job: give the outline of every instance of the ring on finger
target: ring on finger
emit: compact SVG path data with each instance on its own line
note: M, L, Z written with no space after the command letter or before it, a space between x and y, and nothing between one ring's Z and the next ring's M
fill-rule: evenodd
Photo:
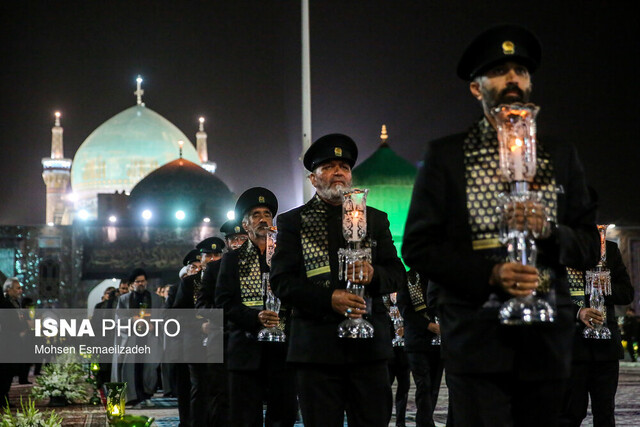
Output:
M350 308L347 308L346 313L352 313L352 308L348 307Z

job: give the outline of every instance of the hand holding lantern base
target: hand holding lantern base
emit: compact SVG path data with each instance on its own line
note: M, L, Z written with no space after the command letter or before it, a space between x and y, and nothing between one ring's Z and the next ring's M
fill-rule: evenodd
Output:
M528 190L528 182L518 182L513 184L511 194L501 196L502 206L502 217L500 231L500 239L507 247L509 261L527 265L535 266L537 255L537 248L534 238L538 231L531 228L532 222L528 218L535 218L537 214L544 211L544 206L540 200L539 194ZM550 322L554 321L555 311L549 302L537 296L534 290L532 294L522 297L514 297L507 301L500 307L499 318L502 324L509 325L517 325Z
M275 296L270 286L269 273L264 272L262 276L263 295L265 299L265 309L272 312L279 313L281 305L280 299ZM286 342L286 333L279 327L273 326L261 329L258 334L258 341L263 342ZM269 228L267 233L266 250L266 259L267 265L271 266L271 260L275 250L277 231L277 227L273 226Z
M608 225L597 225L600 234L601 252L600 261L595 269L586 271L585 276L586 281L585 294L589 295L589 306L603 314L603 324L592 324L593 328L585 327L583 334L583 338L594 339L612 339L612 333L606 325L606 316L605 295L611 295L612 291L610 271L604 267L606 260L606 232Z
M368 189L353 189L343 192L342 215L342 232L348 246L338 250L339 268L339 280L347 280L346 291L365 299L365 284L355 283L357 277L359 282L363 280L366 274L363 260L371 264L371 248L362 248L362 242L367 234L366 200ZM373 338L374 327L371 323L361 318L349 318L338 325L338 337L343 338Z
M347 278L347 291L364 299L365 297L365 285L353 283L346 275L350 265L355 265L359 261L364 261L371 262L371 252L369 248L359 248L359 243L355 243L353 248L339 250L339 279ZM339 324L338 329L338 336L341 338L373 338L374 331L373 324L362 318L348 318ZM356 274L361 280L364 276L364 267L358 269L353 267L351 279L355 280Z
M404 323L401 314L397 305L397 294L395 293L390 294L390 299L391 305L389 310L389 314L393 324L395 334L392 340L392 347L403 347L405 343L404 342L404 329L403 331Z
M431 343L431 345L438 346L442 345L441 344L441 334L437 334L432 338ZM440 324L438 316L434 316L434 323L438 325Z
M269 273L263 273L263 283L265 298L265 309L279 314L279 312L281 305L280 299L275 296L272 291L269 282ZM261 329L258 334L258 341L263 342L286 342L286 335L283 330L275 326L274 326Z

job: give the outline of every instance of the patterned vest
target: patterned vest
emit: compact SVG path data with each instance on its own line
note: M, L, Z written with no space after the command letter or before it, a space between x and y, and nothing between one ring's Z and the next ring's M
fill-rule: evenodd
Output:
M473 243L473 249L483 251L484 255L497 262L503 262L506 258L506 252L498 239L499 214L498 207L500 193L509 193L509 183L502 180L499 165L499 144L496 132L487 119L483 118L471 127L465 140L463 148L467 202L467 206ZM539 142L536 148L537 157L536 174L529 190L539 192L547 210L547 215L552 221L557 221L557 201L556 186L552 162L549 154ZM545 292L549 289L552 271L538 267L540 271L539 291Z
M264 304L263 297L263 286L262 273L260 265L259 250L249 238L241 247L237 249L238 257L238 266L242 303L249 307L262 308Z

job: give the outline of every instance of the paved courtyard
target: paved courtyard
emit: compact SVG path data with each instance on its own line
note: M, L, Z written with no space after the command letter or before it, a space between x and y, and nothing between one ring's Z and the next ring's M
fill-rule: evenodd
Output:
M640 363L627 362L621 362L618 392L616 396L616 425L620 427L635 427L640 426ZM153 416L156 420L153 425L159 427L178 427L178 420L177 399L163 398L159 396L152 399L155 406L142 409L127 409L127 413ZM105 426L105 417L99 407L92 407L77 405L63 408L62 414L65 419L64 426ZM445 426L448 402L448 391L443 380L435 413L436 426ZM11 396L12 403L18 405L20 396L27 396L32 386L14 383L12 387ZM407 426L415 426L415 403L413 398L415 387L412 381L409 397L407 416ZM593 425L590 413L582 425L587 426ZM391 420L390 426L395 426L395 419ZM41 410L50 410L45 406L41 406ZM302 422L295 427L303 426ZM32 376L30 381L35 381Z

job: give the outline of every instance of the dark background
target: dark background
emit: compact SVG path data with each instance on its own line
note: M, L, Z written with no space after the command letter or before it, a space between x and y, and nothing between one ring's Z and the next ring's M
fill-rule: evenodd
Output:
M301 139L300 2L292 0L234 0L209 2L111 1L1 2L2 44L0 135L3 165L0 175L0 224L44 223L45 188L41 176L41 157L49 157L53 111L61 110L66 156L71 158L81 143L101 123L134 104L135 77L142 74L145 104L175 124L194 142L198 116L206 116L210 159L218 163L217 175L237 194L256 184L272 188L280 200L281 212L302 202ZM538 122L538 135L553 134L577 145L591 183L601 195L600 221L627 225L640 223L638 176L638 56L639 16L621 3L598 1L511 2L499 1L411 1L311 0L312 139L336 131L351 135L359 144L362 161L377 148L381 124L387 124L391 147L411 162L419 162L425 140L464 130L482 113L466 84L455 76L455 67L463 49L473 37L490 25L506 22L523 24L539 35L543 45L543 63L534 76L533 101L542 106Z

